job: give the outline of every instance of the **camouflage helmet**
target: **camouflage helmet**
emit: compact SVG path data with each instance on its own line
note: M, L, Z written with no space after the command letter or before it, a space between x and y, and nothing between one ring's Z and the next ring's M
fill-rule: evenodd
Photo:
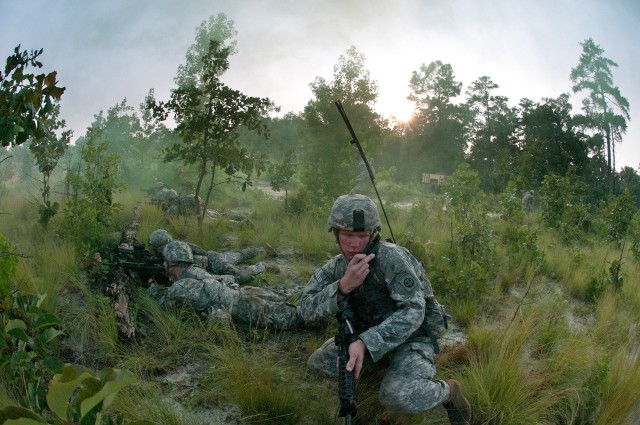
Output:
M162 229L157 229L152 232L149 237L149 245L154 248L158 250L165 246L167 244L172 241L172 237L166 230Z
M327 224L327 230L369 231L380 230L381 224L376 205L369 197L359 194L349 194L338 197L334 203Z
M160 189L160 193L159 197L163 200L170 200L177 199L179 196L177 192L173 189L165 188Z
M164 247L163 254L164 258L169 262L174 262L193 263L193 254L190 246L186 242L178 241L171 241Z

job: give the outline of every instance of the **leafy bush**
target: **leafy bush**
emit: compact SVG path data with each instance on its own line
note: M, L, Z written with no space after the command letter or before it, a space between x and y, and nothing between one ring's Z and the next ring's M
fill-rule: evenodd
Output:
M60 371L62 367L62 362L50 356L47 350L47 345L63 333L61 329L61 321L57 316L47 313L40 308L45 296L25 295L16 292L12 297L5 297L0 306L0 314L2 318L2 339L3 343L0 347L0 368L15 399L19 400L26 406L39 413L45 408L45 395L47 383L54 373Z
M544 260L544 252L538 246L538 240L537 231L532 229L520 226L507 226L504 231L500 236L501 243L505 246L508 259L511 267L517 267L524 262L540 265Z
M541 216L544 222L552 228L558 230L560 235L565 242L579 241L586 232L590 231L594 215L591 207L586 201L588 190L585 184L570 176L546 175L542 185L540 202Z
M122 415L111 416L105 414L119 391L137 381L137 377L126 371L109 368L96 372L82 366L69 364L64 366L61 372L53 377L46 396L47 405L50 410L43 416L50 417L53 413L56 419L48 420L28 408L10 406L0 409L0 423L10 420L20 421L10 423L49 424L69 424L124 425ZM128 423L130 425L154 425L151 421L142 420Z

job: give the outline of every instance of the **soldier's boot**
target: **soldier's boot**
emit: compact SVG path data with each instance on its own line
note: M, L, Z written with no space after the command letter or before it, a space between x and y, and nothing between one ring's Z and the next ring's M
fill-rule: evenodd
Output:
M276 249L271 245L267 243L265 246L265 252L268 257L278 257L278 253Z
M238 281L239 285L245 285L252 281L253 279L253 273L247 270L241 270L237 275L236 277Z
M469 425L471 416L471 408L468 400L464 397L460 383L456 380L446 380L450 388L450 394L448 399L443 404L447 411L448 417L451 425Z

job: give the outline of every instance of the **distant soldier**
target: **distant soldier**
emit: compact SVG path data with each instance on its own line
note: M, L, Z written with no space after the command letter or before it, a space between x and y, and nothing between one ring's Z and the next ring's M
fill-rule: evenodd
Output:
M532 212L534 207L535 198L533 189L525 192L522 198L523 206L524 210L528 213Z
M178 198L178 194L175 190L165 187L160 188L151 199L153 203L159 205L163 211L165 211L170 208L173 204Z
M166 214L171 215L176 215L189 216L199 215L199 213L202 209L204 207L202 198L198 197L198 204L196 203L196 199L195 194L190 194L186 195L182 195L178 197L174 201L170 207L166 209Z

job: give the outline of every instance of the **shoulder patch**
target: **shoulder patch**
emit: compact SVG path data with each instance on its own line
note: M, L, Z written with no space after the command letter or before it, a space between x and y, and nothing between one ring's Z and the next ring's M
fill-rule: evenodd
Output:
M414 279L412 277L408 276L404 278L402 282L404 286L407 290L411 290L415 285L416 284Z
M419 289L420 285L415 276L411 273L405 271L397 276L395 280L397 289L403 292L407 293L411 293Z
M314 279L319 283L323 283L327 280L327 276L323 269L322 268L318 268L314 273Z

